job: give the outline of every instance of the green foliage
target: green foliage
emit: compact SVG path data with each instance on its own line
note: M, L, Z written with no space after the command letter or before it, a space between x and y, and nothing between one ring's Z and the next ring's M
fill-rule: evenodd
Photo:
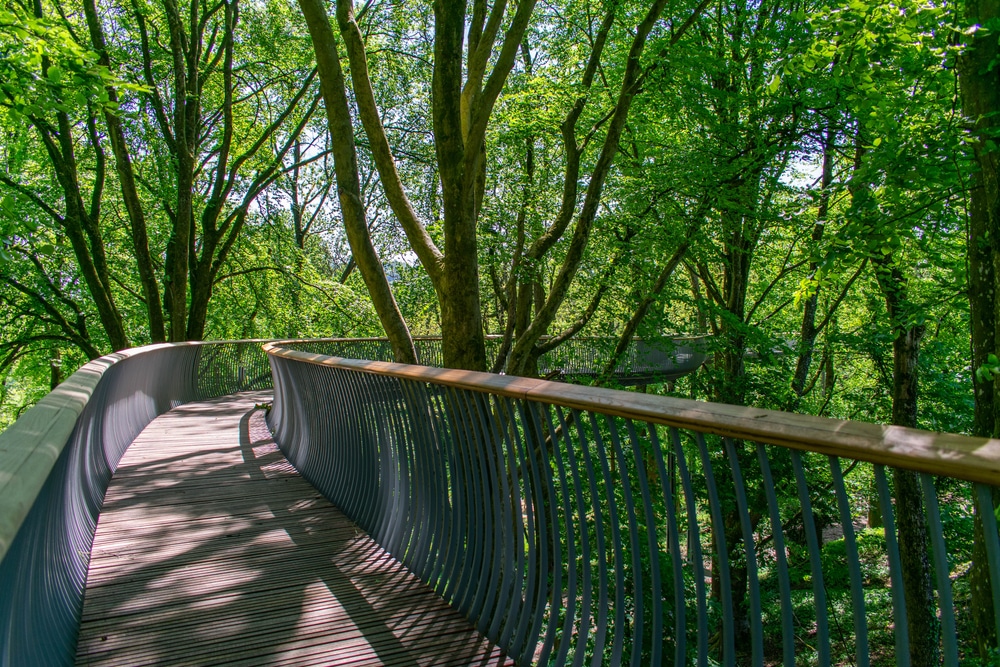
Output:
M1000 376L1000 359L997 355L990 353L986 363L976 369L976 378L983 382L991 382Z

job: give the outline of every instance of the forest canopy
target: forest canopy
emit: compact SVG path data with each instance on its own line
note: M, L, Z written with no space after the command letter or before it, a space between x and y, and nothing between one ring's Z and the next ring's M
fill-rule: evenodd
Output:
M997 355L991 225L996 225L996 9L981 3L626 1L415 3L300 0L9 0L0 11L0 380L0 422L7 423L86 359L149 342L231 338L389 335L399 360L413 360L412 335L443 334L446 365L532 375L539 355L576 336L605 336L624 344L634 336L710 335L713 362L679 383L653 389L720 401L959 432L991 433ZM499 354L486 357L485 335L503 336Z

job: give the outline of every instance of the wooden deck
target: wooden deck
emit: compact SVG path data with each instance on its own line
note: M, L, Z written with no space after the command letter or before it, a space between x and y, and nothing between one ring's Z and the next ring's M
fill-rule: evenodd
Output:
M270 399L267 393L256 392L182 406L153 421L127 451L110 485L99 521L88 576L77 657L77 665L400 665L493 665L510 663L460 616L383 551L296 473L274 444L255 403Z

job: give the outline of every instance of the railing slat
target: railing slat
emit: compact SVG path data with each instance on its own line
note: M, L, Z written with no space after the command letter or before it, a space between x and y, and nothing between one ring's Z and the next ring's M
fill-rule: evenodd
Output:
M910 667L909 647L909 634L902 574L902 569L894 517L894 512L884 466L875 465L873 470L884 527L891 580L894 620L894 631L897 667Z
M790 451L803 520L803 528L808 549L814 596L814 608L816 615L817 639L817 660L820 667L829 667L831 660L827 605L820 552L807 481L800 452L794 450Z
M698 645L697 654L697 667L707 667L709 658L709 629L703 555L700 538L700 526L698 522L696 500L678 429L671 428L670 433L684 494L688 526L689 561L693 562L698 623L697 636Z
M708 448L703 434L697 431L694 435L701 461L709 498L709 507L712 518L712 532L717 560L713 562L713 569L717 568L720 576L723 613L723 660L726 665L732 666L736 664L735 645L735 624L732 587L729 558L729 549L725 533L725 522Z
M657 532L657 519L654 511L646 464L634 423L627 420L626 425L636 467L636 474L638 478L646 528L646 551L649 561L651 597L652 604L650 624L652 641L649 658L651 664L662 664L663 647L659 638L663 636L663 627L664 609L663 605L659 543ZM633 664L642 659L641 653L637 649L633 651ZM652 452L654 458L659 460L662 468L662 452ZM666 505L664 514L672 516L671 505ZM651 436L656 430L647 426ZM635 548L638 557L639 550L638 543ZM640 595L645 592L639 589L636 594ZM654 438L650 437L650 447Z
M726 438L724 443L734 483L737 508L742 532L750 597L750 609L749 622L751 630L752 650L752 664L763 667L764 662L764 645L761 601L755 542L749 514L748 502L736 445L732 439Z
M863 583L852 516L844 482L839 457L828 457L845 544L852 601L852 610L855 634L856 658L859 667L869 667L869 654L866 609Z
M795 644L794 623L790 581L782 522L768 455L764 445L757 443L756 448L758 462L761 468L762 476L772 533L772 541L774 545L776 564L778 571L782 633L782 652L783 662L786 667L795 667Z
M950 568L945 545L937 495L933 479L930 475L921 474L920 478L931 541L939 603L944 664L949 667L957 667L959 661L953 599L950 576Z

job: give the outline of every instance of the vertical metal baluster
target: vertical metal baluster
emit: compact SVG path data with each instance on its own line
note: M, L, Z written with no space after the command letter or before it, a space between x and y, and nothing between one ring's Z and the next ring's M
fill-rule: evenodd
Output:
M527 573L526 585L523 590L523 609L518 622L518 626L508 646L510 651L518 660L525 662L527 657L523 654L529 649L526 644L535 606L531 603L530 596L537 589L539 576L538 529L535 513L536 503L533 483L536 473L530 457L532 428L525 415L523 399L514 401L522 428L521 437L517 441L518 464L524 481L524 504L523 511L526 517L527 549Z
M479 578L477 594L473 604L473 618L477 618L477 629L484 634L488 626L491 614L495 613L495 601L499 583L499 572L497 566L500 538L500 525L497 520L502 501L499 496L499 484L500 472L496 466L495 445L491 400L489 394L475 394L479 420L479 446L477 450L479 458L484 462L485 473L483 479L483 495L485 504L483 518L484 552L483 565Z
M853 520L843 479L839 458L830 455L828 458L833 479L834 488L844 535L851 591L855 636L856 657L859 667L867 667L869 663L869 651L867 633L867 618L864 595L863 581L853 525Z
M543 652L539 659L539 664L548 664L551 651L556 649L556 655L551 664L561 667L565 664L568 653L575 620L577 597L577 565L576 538L572 503L565 462L562 452L562 444L566 446L566 458L572 460L574 456L573 445L563 413L558 407L545 411L549 432L562 434L561 438L555 439L554 448L559 479L562 490L563 510L567 548L567 580L565 590L566 606L557 648L555 644L559 627L556 623L551 623L543 645ZM553 410L557 415L558 429L553 426L552 415ZM578 490L573 495L579 499Z
M449 546L449 559L443 574L446 583L444 597L451 603L455 601L463 571L462 566L466 556L467 514L468 508L467 497L468 491L465 455L466 445L460 391L453 387L444 387L444 401L450 434L448 457L449 461L449 474L448 487L451 513L449 531L451 542Z
M435 530L435 551L431 573L429 577L436 592L443 597L447 586L445 575L446 568L452 543L452 512L450 498L450 480L452 475L451 452L452 448L450 444L452 439L443 398L444 390L441 386L431 385L427 390L429 394L429 403L436 428L436 433L434 452L435 456L432 462L436 483L435 505L438 509Z
M447 443L449 517L448 522L448 533L451 539L448 548L447 557L442 572L443 589L441 594L448 602L454 598L456 586L460 572L460 562L464 556L463 532L465 524L464 518L465 510L463 499L464 489L464 475L461 451L462 447L461 427L455 389L446 386L443 391L443 415L447 421L450 437Z
M467 522L465 532L465 555L462 561L462 574L456 592L455 605L469 618L475 618L473 606L477 586L482 584L482 574L481 565L484 558L485 541L484 536L485 522L484 517L483 474L478 431L479 422L477 404L477 393L458 389L458 396L462 414L463 450L467 473L466 480Z
M657 525L643 454L633 420L625 420L626 427L635 461L646 525L647 554L649 559L651 595L651 633L652 641L649 658L651 664L658 665L662 663L662 648L663 618L662 589L660 571ZM633 647L633 665L638 665L641 653ZM642 637L642 623L637 620L634 635ZM637 537L634 547L634 559L640 559L640 551ZM637 597L642 595L642 589L637 576L636 581ZM656 428L653 424L645 423L645 427L650 434Z
M415 561L417 544L422 541L423 525L426 519L427 509L424 503L425 496L424 489L423 468L418 462L421 455L423 435L416 432L424 426L422 415L412 399L412 380L398 379L400 424L399 428L401 457L407 480L407 520L401 536L400 559L413 573L422 578L420 572L413 567Z
M624 580L625 558L620 529L621 521L615 496L615 481L612 477L607 454L607 448L601 435L597 415L588 411L589 420L592 427L606 492L605 498L608 506L609 520L614 554L615 594L614 619L614 630L612 639L610 665L620 665L624 639L625 625L625 585ZM611 418L605 417L610 423Z
M992 488L983 484L975 483L974 488L978 509L982 521L990 575L997 638L1000 642L1000 612L995 611L1000 609L1000 534L998 536L997 521L993 504Z
M488 408L489 395L477 392L466 392L473 413L470 426L475 447L470 453L477 464L478 476L474 492L479 504L479 509L476 515L476 527L475 536L477 555L478 573L474 572L474 583L470 609L470 618L475 619L478 625L483 622L482 616L486 597L494 593L495 589L490 586L490 577L491 559L495 553L493 527L495 518L494 509L496 475L492 468L492 461L489 455L488 435L485 412Z
M601 663L607 631L608 597L608 574L606 561L603 555L607 553L604 531L604 523L594 466L589 450L589 445L586 441L581 413L574 409L571 413L582 443L581 452L583 456L587 481L589 486L591 507L594 513L595 541L595 550L598 566L598 602L595 626L594 648L591 664L595 667ZM585 656L581 651L573 666L582 665Z
M507 406L511 421L510 440L508 447L508 466L511 472L512 488L514 501L515 537L516 556L511 605L499 644L505 647L511 647L511 639L520 626L520 622L523 615L524 597L524 583L529 557L525 549L525 540L531 538L531 528L525 526L525 504L531 504L522 496L520 480L523 472L520 460L519 445L521 440L520 427L517 418L518 413L514 400L506 399Z
M698 623L698 633L697 638L698 646L697 663L698 667L708 667L708 638L709 634L704 564L700 539L700 527L697 520L697 510L696 501L678 429L671 427L670 432L676 460L684 494L687 515L689 540L693 554L689 553L687 558L693 563Z
M748 502L742 474L734 441L730 438L724 438L724 443L729 461L735 488L736 500L742 530L747 569L750 599L750 618L752 658L753 664L762 667L764 662L762 613L755 546L748 508Z
M496 403L496 410L502 415L496 426L500 429L500 437L496 438L497 459L501 489L503 514L500 519L500 529L503 539L503 546L498 559L501 568L500 579L501 584L497 596L497 609L509 609L511 600L515 592L515 585L517 560L515 544L515 526L519 525L519 506L514 503L514 491L511 484L512 479L517 484L508 462L512 448L510 436L511 423L509 419L503 419L503 415L512 415L509 398L497 398ZM506 614L495 614L491 624L485 634L496 642L501 636L501 622L508 620Z
M380 492L380 478L378 468L380 453L381 429L376 408L377 393L370 376L351 372L352 379L360 385L363 397L360 411L365 422L361 430L362 441L364 449L362 455L358 456L361 474L358 478L359 482L355 496L351 500L351 505L363 521L360 525L378 542L381 527L382 507ZM374 464L369 470L367 464ZM363 502L366 495L369 502Z
M727 542L725 537L724 520L706 442L703 433L695 432L695 437L698 447L708 490L712 523L712 531L716 544L722 592L723 620L723 658L726 665L735 666L735 638L734 615Z
M369 457L355 456L351 457L343 456L349 475L340 477L336 483L336 501L341 510L353 521L367 530L370 524L355 505L356 499L371 491L367 486L369 480L364 473L364 468ZM333 374L342 389L342 395L348 398L353 419L348 425L352 431L352 435L359 448L366 448L368 444L368 431L366 403L365 398L366 390L361 384L361 377L356 373L334 369Z
M403 505L405 513L396 519L397 524L401 524L397 529L396 541L397 559L411 571L412 542L421 519L421 509L418 504L418 481L415 476L416 472L413 464L414 442L411 431L414 418L409 413L410 407L407 395L407 379L395 378L394 391L395 443L395 450L397 458L397 466L401 471L404 492Z
M549 516L545 517L543 512L539 522L542 548L541 562L549 567L550 576L540 576L539 596L533 624L529 636L536 645L542 633L542 625L547 621L548 625L537 662L547 664L552 645L548 638L550 629L558 628L562 589L562 572L563 560L560 541L561 525L559 518L559 505L553 478L553 471L551 465L552 453L540 447L541 458L538 462L538 475L540 484L545 485L542 489L548 500ZM537 432L538 442L543 445L548 440L554 453L559 447L556 432L551 429L550 408L544 404L528 400L526 407ZM545 426L548 426L549 439L544 437ZM547 550L551 548L551 557ZM550 587L550 592L545 592Z
M391 458L390 445L391 439L385 405L388 399L386 389L386 378L377 375L373 376L366 375L365 380L371 389L372 401L367 405L373 426L372 430L375 459L372 468L375 474L372 484L372 494L374 514L372 535L379 544L385 544L388 535L392 513L392 487L386 471L387 461Z
M406 381L403 386L407 402L407 412L410 417L410 437L412 441L412 465L415 493L413 501L416 511L414 525L407 551L407 564L424 582L429 582L430 570L427 566L431 550L431 541L433 529L435 505L433 499L432 467L429 463L430 457L432 431L428 413L428 406L423 383L412 381Z
M402 455L406 447L406 441L401 431L402 412L397 402L400 397L400 379L381 376L382 398L381 409L384 415L386 439L382 442L383 452L382 458L383 482L387 495L385 505L387 510L385 519L386 529L383 548L397 559L401 561L404 554L402 542L406 529L410 524L409 517L409 486L408 471L404 464L406 458Z
M795 667L794 621L790 582L781 517L767 451L762 444L756 443L758 461L761 468L772 531L772 540L774 545L778 577L781 611L783 662L786 667Z
M590 448L584 432L580 429L579 416L571 412L568 419L564 417L563 410L558 410L560 423L566 425L567 440L571 448L576 442L576 451L569 449L568 456L573 482L576 491L577 511L579 522L581 545L581 573L582 591L580 599L580 620L573 657L573 667L583 667L593 614L593 590L592 563L586 499L586 490L577 462L577 452L584 453ZM572 423L576 433L576 439L569 438L569 427Z
M814 603L816 612L818 664L822 667L830 667L830 648L827 607L820 552L811 506L808 487L800 454L797 450L790 450L793 468L796 479L800 503L802 507L803 525L810 557L811 572L813 580Z
M401 464L406 472L407 484L407 518L400 537L400 562L420 578L420 573L414 566L416 559L415 546L421 539L421 533L426 515L426 508L421 504L424 496L423 489L422 468L418 464L421 435L416 434L417 429L423 426L420 413L415 411L410 380L397 379L399 423L398 432L401 444L398 450L401 458Z
M894 616L894 630L897 667L909 667L910 663L906 605L902 577L902 570L894 520L894 513L884 466L876 463L873 468L883 520L884 533L889 563Z
M950 576L950 566L948 560L941 521L939 506L932 476L921 472L920 480L925 502L925 508L929 526L938 593L942 640L944 652L944 665L956 667L959 663L953 599Z
M541 407L532 401L525 401L518 404L521 410L521 418L525 426L525 453L531 472L532 485L536 490L531 494L534 499L533 507L537 508L535 515L535 530L538 553L535 565L538 572L535 582L535 600L527 635L523 655L533 658L538 641L549 597L548 589L549 581L548 565L550 561L549 553L552 531L549 526L554 517L550 508L549 516L545 515L544 506L546 493L550 501L555 502L555 490L552 486L552 475L545 449L545 434L541 431L544 421L539 413ZM551 562L558 563L561 557L557 552Z
M605 417L609 430L613 453L618 462L619 477L628 520L629 548L631 559L630 567L633 579L633 607L631 629L632 667L638 667L641 659L643 633L646 613L643 598L643 583L641 558L642 550L637 517L629 470L617 426L613 417ZM636 461L637 469L642 479L641 454ZM625 632L629 629L623 619L623 624L620 633L624 639ZM621 568L624 577L626 558L623 553ZM620 596L624 600L624 580Z
M460 461L460 473L462 494L458 500L462 509L460 557L456 562L457 573L455 586L450 599L455 607L468 617L470 612L468 596L475 573L474 563L480 555L481 544L477 544L476 533L477 515L479 511L478 489L476 483L476 462L474 454L474 434L471 427L473 418L466 390L455 388L454 399L456 433L460 436L456 453Z
M683 566L680 546L678 520L674 512L675 501L672 481L665 465L661 442L658 436L656 424L647 423L650 435L651 445L664 499L665 517L667 522L665 539L671 558L674 592L674 665L683 665L687 663L685 590L683 574ZM660 621L659 628L662 635L662 619L665 614L662 609L662 601L660 605L660 611L656 614ZM654 627L654 637L658 636Z

